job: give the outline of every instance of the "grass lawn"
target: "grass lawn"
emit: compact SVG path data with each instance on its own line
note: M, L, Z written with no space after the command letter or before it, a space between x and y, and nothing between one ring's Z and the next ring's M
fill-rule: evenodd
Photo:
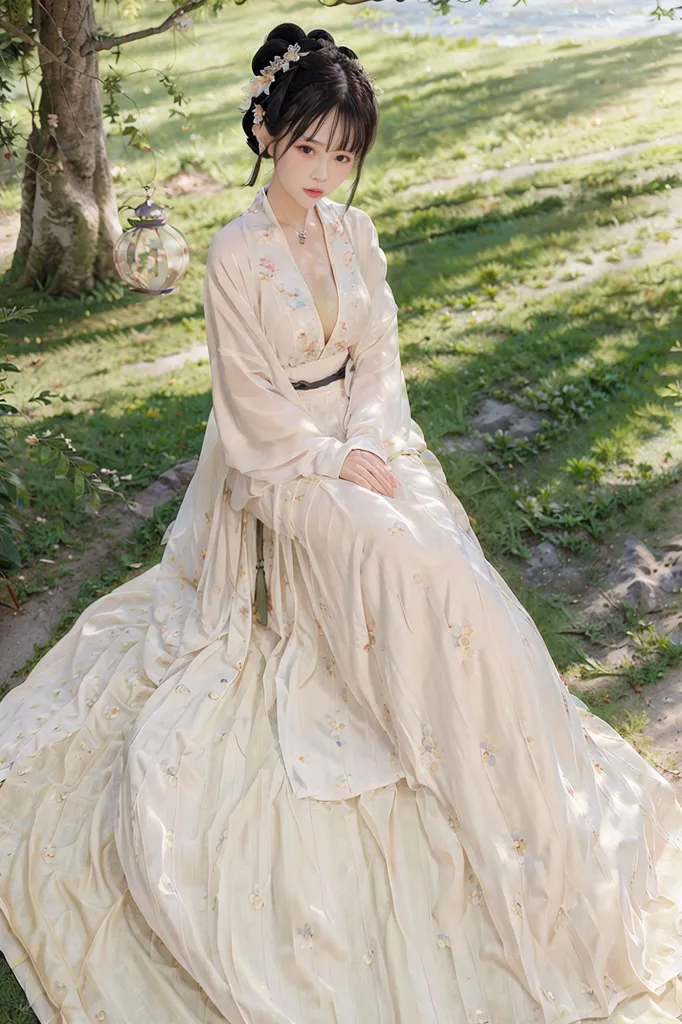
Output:
M198 454L212 398L207 362L146 379L123 367L203 343L202 276L206 249L216 230L246 207L254 190L240 188L252 165L237 112L251 56L268 29L284 19L327 29L355 49L380 86L381 130L356 199L377 222L401 315L402 356L413 412L471 516L489 558L521 590L562 670L570 673L582 659L580 648L559 629L567 620L563 602L523 587L518 567L535 541L548 538L583 565L633 523L653 528L682 472L682 410L671 386L682 373L679 254L682 225L682 146L656 143L682 132L678 82L682 73L682 39L675 36L508 49L378 32L382 10L249 0L244 7L228 7L217 21L197 15L190 31L139 41L122 56L130 108L138 110L155 155L128 152L117 133L107 140L121 204L155 173L159 185L181 170L208 173L225 188L211 196L173 198L171 219L189 239L193 262L177 294L160 299L135 296L115 282L75 301L27 294L25 301L0 281L0 306L23 301L37 308L31 323L13 326L7 350L22 369L17 385L21 402L48 386L64 397L36 414L31 427L65 432L79 453L120 475L130 496L173 464ZM32 498L20 547L28 570L13 579L20 600L61 582L48 561L56 550L84 546L98 524L46 470L26 459ZM546 423L532 442L498 435L481 456L458 450L457 439L468 433L471 415L484 397L511 401L542 414ZM74 614L104 588L109 589L159 557L159 524L142 527L107 574L84 587ZM185 119L167 117L168 101L156 74L139 68L172 69L192 101ZM0 1024L31 1020L9 974L0 975ZM5 211L19 208L19 189L13 186L0 195ZM604 158L590 164L564 161L599 150ZM648 143L623 157L612 155L613 146ZM550 160L564 162L534 175L532 164ZM462 180L487 170L500 172L480 183ZM159 13L147 4L142 23L157 23ZM527 171L510 182L504 170L522 165ZM422 190L434 179L442 182L437 193ZM126 30L113 20L106 29Z

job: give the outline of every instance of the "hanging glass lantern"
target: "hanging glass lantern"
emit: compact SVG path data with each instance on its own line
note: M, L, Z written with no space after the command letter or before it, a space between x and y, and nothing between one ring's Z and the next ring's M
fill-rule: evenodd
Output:
M170 294L177 290L177 284L189 265L189 247L183 234L176 228L167 224L168 213L148 196L144 202L135 208L133 217L128 219L130 227L121 234L114 246L114 259L116 268L123 281L134 291L152 295Z

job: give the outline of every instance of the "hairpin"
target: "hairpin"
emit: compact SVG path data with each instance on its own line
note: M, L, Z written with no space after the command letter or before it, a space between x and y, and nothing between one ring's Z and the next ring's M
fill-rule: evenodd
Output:
M307 56L309 51L302 52L298 43L290 44L282 56L275 57L266 67L261 70L260 74L251 78L243 91L245 98L239 109L244 113L248 110L254 97L262 93L268 95L276 74L280 71L288 71L291 64L297 61L302 57Z

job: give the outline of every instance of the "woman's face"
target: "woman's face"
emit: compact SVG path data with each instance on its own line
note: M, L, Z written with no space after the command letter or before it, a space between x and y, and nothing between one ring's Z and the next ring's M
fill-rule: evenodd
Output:
M349 175L355 163L355 157L352 152L338 148L339 140L330 138L331 117L329 116L319 125L311 129L284 151L290 136L286 135L278 141L274 149L274 169L273 178L277 178L278 183L302 208L311 209L321 197L333 192ZM341 134L337 125L337 135Z

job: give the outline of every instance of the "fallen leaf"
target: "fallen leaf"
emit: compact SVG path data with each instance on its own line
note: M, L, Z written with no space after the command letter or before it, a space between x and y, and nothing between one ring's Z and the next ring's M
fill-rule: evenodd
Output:
M639 693L643 690L642 689L641 684L637 683L635 683L634 686L634 690Z
M608 703L610 703L611 699L609 695L607 694L603 696L603 702Z

